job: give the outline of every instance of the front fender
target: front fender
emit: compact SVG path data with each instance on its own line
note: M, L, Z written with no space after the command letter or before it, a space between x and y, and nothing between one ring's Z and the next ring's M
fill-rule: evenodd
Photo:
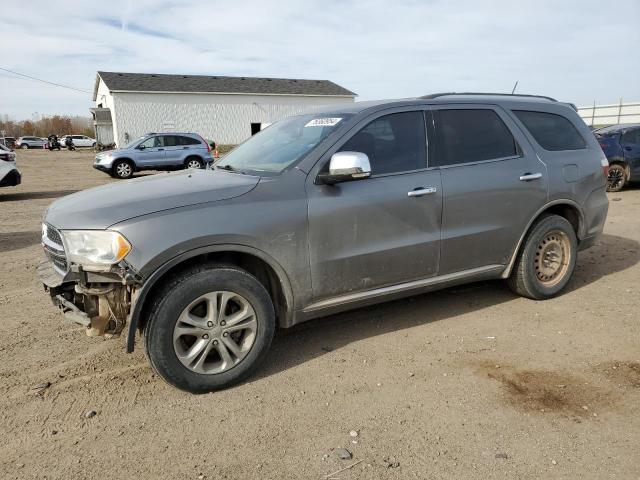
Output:
M133 353L135 345L135 337L141 313L150 293L155 285L174 267L185 261L203 254L221 252L233 252L246 253L258 257L270 266L276 273L282 286L287 305L293 307L294 299L290 281L283 267L274 259L266 253L256 248L243 245L227 244L217 244L193 249L182 253L172 258L161 265L147 277L142 286L138 291L128 319L129 324L127 336L127 344L126 349L127 353ZM284 324L292 324L292 318L284 318ZM292 316L293 308L287 308L287 317Z

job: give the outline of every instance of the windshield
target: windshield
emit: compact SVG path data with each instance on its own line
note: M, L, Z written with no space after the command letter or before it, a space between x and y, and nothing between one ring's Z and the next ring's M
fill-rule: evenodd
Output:
M304 115L287 118L271 125L233 150L217 163L216 167L231 170L274 173L280 173L299 160L344 122L349 115L341 114L326 114L322 115Z
M125 149L129 149L132 148L139 142L143 139L147 137L148 136L142 136L138 138L129 143L123 147L121 148Z

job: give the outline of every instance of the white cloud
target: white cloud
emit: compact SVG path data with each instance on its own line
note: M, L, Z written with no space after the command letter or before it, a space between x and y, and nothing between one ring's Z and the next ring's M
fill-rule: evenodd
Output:
M518 79L518 91L548 95L579 104L616 101L621 96L629 100L640 100L640 57L636 52L640 41L640 3L635 0L617 1L612 12L600 1L447 1L443 0L421 1L302 1L284 0L273 2L238 0L232 2L184 1L135 1L87 2L76 0L59 1L53 10L48 2L35 0L30 9L44 14L0 19L3 42L3 54L0 66L53 81L92 91L96 70L143 72L262 76L330 79L358 93L361 99L413 96L438 91L509 91ZM0 113L29 118L32 112L87 114L91 96L0 74Z

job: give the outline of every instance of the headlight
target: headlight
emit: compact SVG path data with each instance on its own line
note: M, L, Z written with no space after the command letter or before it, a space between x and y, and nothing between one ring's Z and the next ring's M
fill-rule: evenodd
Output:
M79 265L88 270L103 270L107 267L119 262L131 251L131 245L120 233L112 231L93 231L67 230L61 232L68 260Z

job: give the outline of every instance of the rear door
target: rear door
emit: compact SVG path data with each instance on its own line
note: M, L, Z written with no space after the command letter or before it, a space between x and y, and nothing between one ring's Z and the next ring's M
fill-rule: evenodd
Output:
M424 111L414 107L410 110L391 110L384 114L377 114L361 122L350 138L344 139L331 149L321 161L326 170L331 155L337 151L355 151L368 154L372 169L372 177L360 180L329 185L316 185L311 177L308 183L308 203L310 263L314 299L318 300L434 276L438 271L442 198L439 171L427 169Z
M443 203L440 275L486 266L507 264L528 222L547 199L547 171L522 133L507 114L500 107L471 105L433 107L436 141L432 142L431 165L438 165L442 173Z
M181 145L181 136L173 135L164 135L165 155L164 164L168 166L178 166L182 165L185 157L183 149L183 145Z

